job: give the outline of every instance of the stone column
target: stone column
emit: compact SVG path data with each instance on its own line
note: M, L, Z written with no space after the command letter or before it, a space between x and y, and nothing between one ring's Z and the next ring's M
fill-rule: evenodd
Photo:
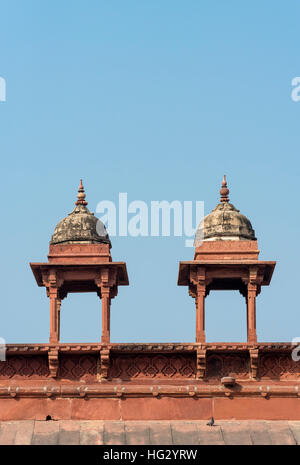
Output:
M248 338L249 332L249 321L248 323L249 318L248 301L248 290L247 293L245 297L246 311L246 315L247 331L247 341L249 337Z
M206 288L205 284L201 283L197 284L196 308L196 342L205 343L205 298Z
M61 299L57 299L57 327L58 337L58 341L60 341L60 317L61 303Z
M49 342L52 343L58 343L59 339L58 332L58 307L57 303L58 299L57 297L58 295L58 291L56 287L51 287L49 288L50 308L50 335Z
M247 342L250 343L256 343L257 341L256 326L256 303L257 285L250 282L249 282L247 286Z
M110 288L109 286L101 285L102 310L102 330L101 343L109 343L110 341Z

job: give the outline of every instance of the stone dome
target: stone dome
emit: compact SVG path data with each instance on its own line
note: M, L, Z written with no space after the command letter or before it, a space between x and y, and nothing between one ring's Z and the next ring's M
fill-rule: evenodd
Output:
M86 205L84 189L82 184L82 180L80 180L80 184L78 192L78 199L72 212L58 223L53 234L50 242L51 244L70 243L105 243L111 245L111 244L108 234L104 225L101 221L90 212Z
M203 241L215 241L228 240L235 241L256 240L255 233L248 218L240 213L240 211L231 204L228 197L229 191L227 187L226 178L224 176L220 192L221 196L220 202L213 211L209 214L200 222L195 238L195 247Z

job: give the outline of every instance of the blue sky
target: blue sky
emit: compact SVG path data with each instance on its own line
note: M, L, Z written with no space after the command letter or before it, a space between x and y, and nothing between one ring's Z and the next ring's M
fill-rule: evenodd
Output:
M44 289L37 287L29 266L29 261L46 261L50 237L58 221L72 210L80 177L84 180L90 210L94 211L99 200L117 200L119 192L128 192L128 200L204 200L206 214L217 205L222 175L227 173L231 202L250 219L257 235L261 260L278 260L271 286L263 288L257 302L257 332L260 341L288 341L300 335L299 288L299 142L300 103L291 99L291 80L300 74L299 45L300 2L258 1L133 1L22 1L1 1L0 56L0 76L6 79L8 100L0 103L0 140L2 205L1 238L1 314L0 335L10 342L47 342L49 335L49 303ZM193 341L195 336L195 306L185 287L177 287L178 262L193 259L193 249L184 247L183 238L149 238L114 237L112 252L113 260L127 262L130 286L122 288L112 303L111 341ZM206 300L206 332L208 341L244 341L246 337L245 304L240 294L233 292L214 292ZM96 295L70 295L62 304L62 341L100 341L101 305Z

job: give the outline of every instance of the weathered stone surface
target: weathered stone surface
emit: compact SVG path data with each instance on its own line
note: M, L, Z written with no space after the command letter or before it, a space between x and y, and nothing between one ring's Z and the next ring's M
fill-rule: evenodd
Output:
M68 243L75 243L79 242L86 243L106 243L110 244L110 241L104 225L99 219L93 215L85 205L77 205L69 215L58 223L52 236L51 244Z
M17 430L16 427L17 425L13 422L1 422L0 435L0 445L10 445L14 444L15 439Z
M126 444L125 435L125 426L124 422L106 422L104 425L104 444L110 445L111 444L117 444L121 445Z
M173 444L180 445L198 445L200 441L199 436L199 432L197 427L197 423L191 422L183 422L180 421L176 422L171 422L171 426L172 438Z
M87 430L85 431L81 431L80 434L80 445L102 445L103 443L103 435L98 433L98 431L91 430Z
M120 418L120 414L119 399L107 398L92 398L87 400L81 399L72 399L71 408L71 420L81 420L85 419L96 420L117 420Z
M33 434L35 423L32 419L28 421L24 420L24 421L13 422L14 424L15 422L14 427L16 430L15 442L13 443L16 445L30 445L32 442Z
M26 397L17 400L13 398L5 399L0 399L0 421L13 420L39 420L44 421L48 415L55 420L66 418L70 418L69 414L71 399L63 398L54 399L44 398L26 398Z
M96 421L81 421L80 424L81 425L80 430L80 444L83 445L100 445L104 444L104 440L103 436L104 430L104 422L95 420Z
M195 247L203 240L255 240L255 233L249 220L246 216L242 215L239 210L235 208L233 204L225 202L217 205L215 209L200 222L195 238Z
M294 421L289 421L288 423L290 430L292 433L294 438L298 445L299 443L300 445L300 422Z
M59 439L58 444L61 445L79 445L80 443L80 431L60 431L59 435Z
M217 422L217 424L220 424L225 444L238 445L252 445L251 437L249 429L249 425L247 421L245 422Z
M127 420L196 420L210 417L209 416L211 411L211 399L197 398L192 397L184 398L176 398L176 402L170 397L165 397L157 398L153 398L127 398L122 401L122 419Z
M60 425L59 432L59 439L58 443L61 445L79 445L80 443L80 422L78 421L61 421L59 427Z
M59 421L36 421L33 434L32 445L57 445L59 440Z
M146 422L125 422L125 430L126 444L141 445L146 445L151 444L150 439L150 431L149 424Z
M211 427L206 424L208 422L198 422L197 426L199 433L199 439L200 445L225 445L225 444L221 428L217 423L216 425Z
M272 422L268 421L267 423L269 432L271 439L272 445L279 445L283 444L290 445L294 445L296 444L296 440L289 426L288 422L279 421L277 422Z
M245 396L244 397L229 399L231 398L217 398L214 400L215 412L217 412L216 417L226 420L289 420L300 420L300 398L290 397L283 398L276 397L267 399L263 397L257 398L250 398Z
M165 445L172 444L172 434L170 422L162 421L160 422L149 422L149 428L150 444L157 445Z
M272 443L270 435L268 429L267 423L263 421L248 421L247 424L249 425L249 429L251 438L253 445L271 445Z
M162 421L137 422L111 421L29 421L0 422L0 445L22 444L43 445L70 444L97 445L101 444L108 445L126 444L141 445L231 445L289 445L300 444L300 421L289 422L285 421L215 421L215 425L211 427L206 425L207 421L178 422Z

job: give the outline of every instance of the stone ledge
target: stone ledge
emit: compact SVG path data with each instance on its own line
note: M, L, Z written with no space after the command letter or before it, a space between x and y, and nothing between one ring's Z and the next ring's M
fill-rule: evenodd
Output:
M95 445L99 444L110 445L122 444L161 445L235 445L300 445L300 421L216 421L213 427L206 426L206 421L72 421L49 421L14 421L0 422L0 444L5 445L13 444L18 445L52 444L50 445L62 444Z

